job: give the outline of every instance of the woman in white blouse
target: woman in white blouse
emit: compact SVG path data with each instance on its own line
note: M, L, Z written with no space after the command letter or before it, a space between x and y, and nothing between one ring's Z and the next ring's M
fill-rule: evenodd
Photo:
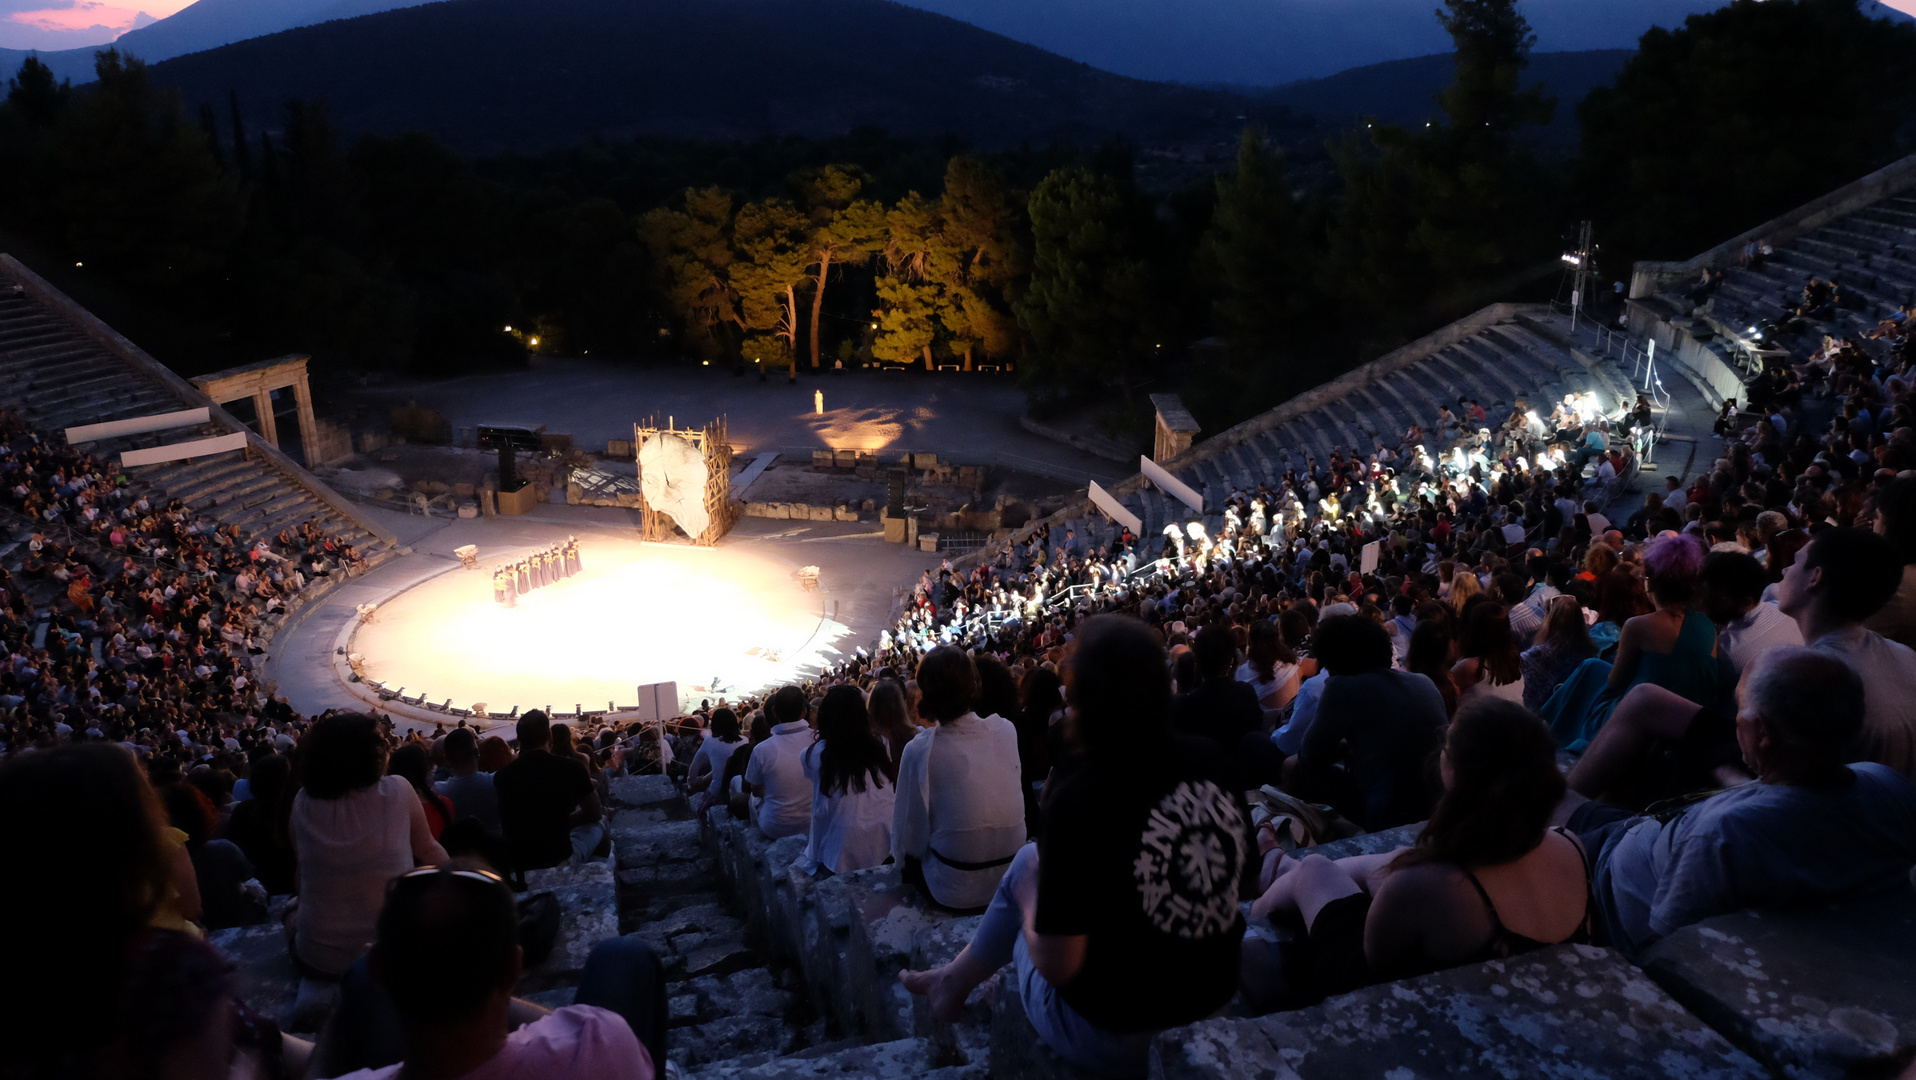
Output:
M293 802L290 829L298 866L298 905L294 921L296 957L307 971L335 979L366 950L373 937L388 881L420 864L441 864L449 858L431 833L422 804L406 778L385 774L389 747L376 719L364 715L343 713L318 720L301 741L299 751L302 787Z
M814 784L809 841L800 865L807 872L843 873L879 865L889 856L896 790L887 746L873 733L863 693L855 686L843 685L828 689L816 714L819 740L804 750L800 758L805 777Z
M939 646L925 655L917 670L921 716L936 723L908 743L900 760L891 851L910 877L914 865L921 869L924 886L937 904L957 911L987 906L1004 872L1026 839L1016 728L1002 717L979 717L971 709L979 694L979 677L969 654L953 646Z

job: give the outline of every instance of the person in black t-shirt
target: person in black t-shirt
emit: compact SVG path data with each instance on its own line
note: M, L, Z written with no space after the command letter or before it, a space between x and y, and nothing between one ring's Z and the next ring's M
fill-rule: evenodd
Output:
M1177 736L1170 729L1171 694L1164 650L1146 625L1126 617L1102 616L1081 625L1066 662L1068 718L1085 750L1082 762L1047 792L1041 841L1020 850L968 946L948 964L932 971L903 971L899 980L912 993L927 995L935 1017L954 1018L972 989L1008 962L1015 962L1023 1006L1042 1039L1072 1065L1110 1076L1142 1076L1154 1033L1208 1016L1226 1004L1236 990L1243 925L1238 902L1255 848L1246 809L1231 785L1224 756L1207 740Z
M1263 716L1255 688L1234 678L1236 666L1236 637L1228 625L1215 623L1198 632L1194 650L1202 680L1199 686L1177 697L1174 712L1174 727L1179 734L1204 737L1210 740L1223 752L1234 751L1246 735L1261 734Z
M551 724L543 710L532 710L517 721L521 755L496 773L494 780L500 819L514 869L522 871L585 861L605 838L601 802L583 763L575 758L561 758L550 752Z

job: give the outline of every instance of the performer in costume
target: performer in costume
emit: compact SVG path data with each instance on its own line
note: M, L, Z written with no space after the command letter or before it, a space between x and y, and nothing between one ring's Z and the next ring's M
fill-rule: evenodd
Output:
M517 581L518 592L522 595L530 592L530 568L528 562L522 559L515 564L515 573Z
M492 576L492 581L495 603L505 604L505 591L504 576L501 570L495 569Z

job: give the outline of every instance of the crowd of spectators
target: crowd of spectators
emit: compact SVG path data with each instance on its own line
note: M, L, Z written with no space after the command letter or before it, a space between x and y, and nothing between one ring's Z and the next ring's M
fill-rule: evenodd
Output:
M30 926L48 910L97 929L77 958L66 939L27 943L61 982L0 1010L68 1040L0 1040L46 1073L175 1055L277 1055L317 1075L464 1075L495 1061L552 1075L651 1076L665 1043L658 962L633 938L597 950L575 1006L546 1016L510 995L535 946L508 886L527 872L606 856L605 787L617 772L665 774L771 837L806 836L801 869L823 877L894 863L930 904L983 917L953 962L900 977L943 1017L1007 963L1038 1034L1071 1063L1109 1075L1139 1075L1152 1033L1215 1013L1241 991L1261 1007L1292 1007L1365 984L1573 940L1611 944L1630 957L1679 928L1742 907L1789 907L1908 886L1916 845L1916 475L1905 390L1873 371L1833 410L1805 398L1727 432L1720 457L1688 484L1673 476L1621 523L1603 514L1645 422L1635 411L1606 420L1567 400L1546 424L1520 409L1492 430L1461 402L1437 452L1345 457L1218 500L1223 525L1091 543L1041 534L973 565L931 571L881 644L810 681L657 725L578 730L529 712L510 729L404 736L376 717L332 713L309 722L239 679L243 651L208 646L198 609L230 604L219 569L257 566L178 509L134 509L134 535L186 566L114 568L58 657L10 629L0 815L47 824L7 832L0 858L33 886L4 892L8 925ZM306 1008L333 1018L314 1047L231 1010L231 992L198 931L282 913ZM25 434L11 441L5 479L29 512L122 520L134 496ZM1401 849L1336 862L1300 849L1343 835L1422 824ZM161 628L154 658L132 655L99 628L110 604ZM1244 931L1250 914L1292 926L1298 947L1278 952ZM171 1011L140 1016L157 989ZM8 610L36 614L10 587Z
M1300 1004L1375 981L1571 940L1612 944L1631 957L1678 928L1743 907L1786 907L1909 886L1916 855L1916 619L1916 476L1902 475L1916 447L1901 387L1870 379L1834 408L1803 400L1733 426L1716 460L1687 484L1675 476L1619 523L1602 514L1600 466L1567 451L1553 470L1509 445L1501 458L1414 477L1410 489L1349 458L1295 486L1229 493L1218 537L1190 528L1095 547L1038 534L965 570L947 564L920 584L911 613L866 656L801 689L776 716L779 757L817 737L800 722L824 695L903 696L921 731L902 752L891 816L836 814L802 771L761 768L732 801L771 835L834 835L837 873L889 855L937 906L986 914L968 949L949 965L903 978L945 1016L1000 965L1015 962L1027 1012L1047 1042L1075 1064L1108 1073L1140 1072L1143 1034L1208 1014L1237 988L1268 1007ZM1262 952L1219 904L1218 925L1156 918L1167 897L1186 919L1225 892L1298 929L1298 949ZM1427 822L1414 844L1382 855L1338 861L1291 854L1312 841ZM1163 832L1165 821L1201 820L1209 836L1246 834L1194 864ZM1146 873L1158 854L1232 885L1218 893ZM1015 773L1028 808L1023 837L1005 829L1009 797L996 786ZM1097 791L1094 829L1075 810L1079 791ZM1115 950L1133 957L1125 971L1087 970ZM868 729L841 726L819 746L867 737ZM1141 985L1180 987L1143 1008ZM720 752L755 759L762 737ZM1220 962L1216 937L1244 944ZM1089 778L1125 775L1121 791ZM1227 798L1198 796L1202 777Z
M9 749L56 744L83 730L155 749L235 738L227 717L284 712L261 696L251 659L263 653L273 618L315 580L355 571L361 559L351 546L309 521L249 544L236 526L222 526L175 500L161 502L106 464L30 428L17 415L0 412L0 532L15 536L0 569L0 741Z

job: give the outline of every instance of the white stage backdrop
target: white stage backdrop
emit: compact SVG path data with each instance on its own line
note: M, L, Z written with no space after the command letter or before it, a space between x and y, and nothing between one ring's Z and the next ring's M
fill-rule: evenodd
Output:
M704 493L708 469L699 448L688 440L662 433L654 433L644 440L637 455L642 493L649 507L669 515L689 537L698 537L709 526L709 516L704 505Z

